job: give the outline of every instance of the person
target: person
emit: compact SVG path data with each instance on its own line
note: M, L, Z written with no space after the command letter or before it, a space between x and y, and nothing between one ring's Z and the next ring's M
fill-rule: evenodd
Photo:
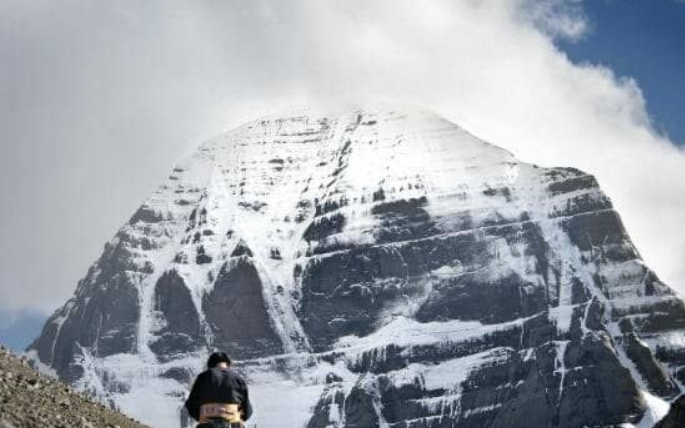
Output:
M225 352L215 352L210 355L207 364L207 370L198 375L193 385L185 405L190 416L199 422L197 428L222 428L245 427L244 422L248 420L252 414L252 409L248 394L248 386L241 376L231 370L231 359Z

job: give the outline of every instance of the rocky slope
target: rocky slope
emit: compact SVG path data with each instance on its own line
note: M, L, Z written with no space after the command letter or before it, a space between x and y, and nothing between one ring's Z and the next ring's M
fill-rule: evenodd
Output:
M105 247L103 254L80 282L74 296L50 318L28 353L73 385L110 400L129 413L158 426L188 424L179 407L191 381L211 348L228 349L251 382L258 426L301 427L491 427L650 427L682 389L685 381L685 306L642 261L610 202L591 175L571 168L542 168L517 161L511 153L480 140L432 113L400 110L357 111L329 117L299 116L260 119L208 141L179 165ZM154 402L152 413L142 402Z
M25 360L13 355L0 345L0 428L33 428L37 427L58 428L143 428L146 427L119 413L111 410L92 398L81 395L63 383L39 373L31 368Z

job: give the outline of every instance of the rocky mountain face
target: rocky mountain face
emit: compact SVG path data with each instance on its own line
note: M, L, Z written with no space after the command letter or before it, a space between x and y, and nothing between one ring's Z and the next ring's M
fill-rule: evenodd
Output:
M182 399L211 349L227 349L250 382L257 426L301 427L496 428L651 427L683 389L685 381L685 306L642 261L611 203L592 176L572 168L543 168L519 162L507 151L482 141L431 112L386 110L352 112L329 117L299 116L261 119L209 140L179 165L113 238L79 284L74 296L48 320L41 335L29 349L29 355L75 386L111 401L128 413L155 426L189 425L181 410Z
M55 428L147 428L139 423L106 407L95 399L79 394L68 386L50 377L41 374L30 367L26 360L14 355L0 345L0 428L34 428L38 427Z

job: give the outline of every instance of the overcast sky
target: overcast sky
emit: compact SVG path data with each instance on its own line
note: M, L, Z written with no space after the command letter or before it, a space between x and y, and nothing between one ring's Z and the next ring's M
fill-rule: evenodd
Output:
M574 166L595 174L619 210L637 246L648 263L664 281L685 293L685 152L666 136L668 129L651 115L639 81L598 58L567 55L562 46L581 46L603 31L581 1L561 0L393 0L201 1L148 0L142 1L0 0L0 140L3 146L0 161L0 323L19 313L41 317L63 303L112 235L124 223L184 153L203 140L250 119L288 109L309 106L327 108L381 101L409 103L434 109L480 137L513 151L520 159L546 166ZM669 111L669 121L683 123L682 111ZM685 4L672 0L681 16Z

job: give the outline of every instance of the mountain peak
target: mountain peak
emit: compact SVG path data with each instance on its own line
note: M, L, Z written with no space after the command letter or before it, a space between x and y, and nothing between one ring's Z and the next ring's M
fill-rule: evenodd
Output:
M230 352L252 385L258 424L313 428L421 424L425 426L560 427L649 425L681 390L685 378L685 308L682 301L641 261L616 212L592 176L572 168L542 168L517 161L511 153L479 139L434 113L425 110L381 107L326 115L300 114L259 119L211 139L180 163L106 246L103 254L80 283L75 296L49 319L30 353L76 387L92 390L142 419L168 426L187 425L180 400L211 348ZM142 396L155 400L155 415L139 405Z

